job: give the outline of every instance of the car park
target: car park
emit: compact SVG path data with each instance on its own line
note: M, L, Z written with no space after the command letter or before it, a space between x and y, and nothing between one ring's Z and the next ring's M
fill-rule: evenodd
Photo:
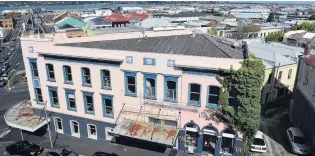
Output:
M61 149L50 149L46 154L46 156L78 156L78 154L69 149L65 148Z
M310 154L311 150L310 143L306 137L299 128L294 127L290 127L287 131L286 133L289 141L292 148L292 152L296 154L302 155L306 155Z
M20 141L6 147L6 151L11 155L15 155L30 156L34 156L38 155L43 152L44 149L41 147L30 142L26 141Z
M255 135L253 141L253 142L250 147L250 150L253 152L258 152L263 153L267 151L267 148L266 143L264 139L264 134L260 131L258 131Z

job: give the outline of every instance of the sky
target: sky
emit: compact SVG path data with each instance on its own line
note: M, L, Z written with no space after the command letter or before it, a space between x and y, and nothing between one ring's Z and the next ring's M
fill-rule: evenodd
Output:
M315 4L315 1L235 1L233 2L240 3L270 3L285 4Z

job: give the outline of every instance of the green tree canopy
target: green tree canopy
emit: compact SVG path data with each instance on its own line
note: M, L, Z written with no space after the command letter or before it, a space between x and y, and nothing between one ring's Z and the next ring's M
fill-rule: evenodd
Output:
M302 24L294 25L296 26L292 27L292 30L304 30L310 32L315 32L315 24L314 23L304 22Z
M265 41L268 42L272 41L273 42L282 42L283 41L284 33L285 32L277 32L275 33L269 34L265 37Z
M216 36L218 34L218 30L216 28L212 27L211 29L208 29L208 33L212 36Z
M244 60L240 69L236 70L232 69L228 70L222 70L222 75L217 77L218 81L224 86L221 92L219 101L222 106L222 117L224 121L232 125L241 130L245 133L244 137L245 149L247 149L249 144L252 142L252 139L256 132L258 132L261 113L261 91L263 83L263 79L265 70L263 63L260 59L256 58L253 54L250 54L250 59ZM238 106L231 106L229 102L229 92L235 91L237 96L237 102Z

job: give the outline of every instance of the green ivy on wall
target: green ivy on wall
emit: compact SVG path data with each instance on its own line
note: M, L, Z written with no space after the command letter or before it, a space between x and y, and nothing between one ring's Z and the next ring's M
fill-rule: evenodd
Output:
M261 113L261 92L263 80L265 69L262 61L250 53L250 58L245 60L241 64L241 68L237 70L233 70L232 66L230 70L221 70L220 76L217 76L218 81L222 84L222 88L220 92L220 98L219 100L222 107L222 117L224 121L237 128L244 132L244 147L248 149L248 146L252 140L253 137L259 128L260 117ZM237 93L238 108L236 108L229 106L229 92L231 89L235 89ZM242 151L248 151L247 149Z

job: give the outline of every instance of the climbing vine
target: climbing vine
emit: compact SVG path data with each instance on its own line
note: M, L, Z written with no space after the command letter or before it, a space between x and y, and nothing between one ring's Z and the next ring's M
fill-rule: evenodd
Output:
M243 131L245 135L244 136L244 146L247 147L250 142L257 131L259 127L260 116L261 112L261 91L263 82L264 72L264 67L263 62L252 54L250 54L250 58L245 60L241 64L241 68L237 70L233 70L232 66L230 70L221 70L221 75L217 77L218 81L222 84L222 87L219 101L222 106L222 117L224 121ZM233 89L236 93L237 103L238 105L236 107L229 104L229 92Z

